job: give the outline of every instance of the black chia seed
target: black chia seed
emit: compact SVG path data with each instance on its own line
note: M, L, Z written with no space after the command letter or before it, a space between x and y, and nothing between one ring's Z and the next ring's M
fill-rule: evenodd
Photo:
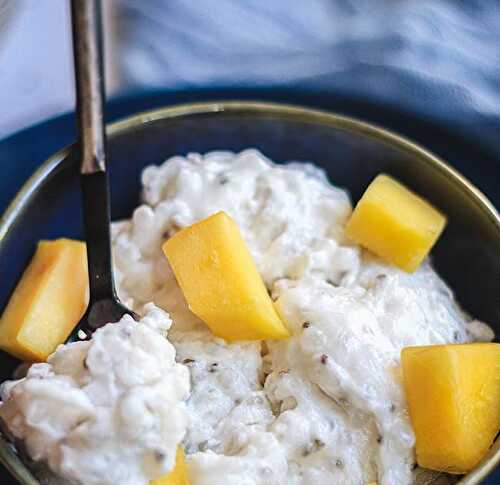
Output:
M324 365L326 365L328 361L328 356L326 354L322 354L320 358L320 362Z
M318 439L314 439L313 441L302 453L304 457L309 455L318 451L325 446L325 444L322 440Z
M218 178L218 181L220 185L225 185L229 182L229 178L224 174L220 174Z
M181 227L176 224L174 224L162 233L162 238L164 239L168 239L170 238L178 232L181 228Z
M73 428L73 430L77 428L82 425L88 421L88 418L83 418L81 419L75 423L75 424Z
M318 439L315 439L313 443L314 448L317 450L322 448L326 445L325 444L322 440Z
M165 455L163 452L159 451L155 451L154 453L154 457L157 462L160 463L164 461L166 456Z
M311 325L312 324L308 321L307 321L303 323L302 327L305 329L309 328Z

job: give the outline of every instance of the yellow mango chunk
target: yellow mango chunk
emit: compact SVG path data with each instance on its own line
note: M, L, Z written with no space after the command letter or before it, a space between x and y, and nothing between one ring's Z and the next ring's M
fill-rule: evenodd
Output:
M167 474L160 478L150 481L150 485L190 485L187 472L187 468L185 462L184 453L183 448L179 446L177 450L176 456L176 460L175 464L174 469Z
M385 260L408 272L414 272L427 255L442 232L446 224L446 217L437 210L426 201L389 176L383 174L376 177L369 186L356 206L346 227L347 236Z
M192 312L204 321L214 334L229 341L243 340L275 339L288 337L289 333L277 313L235 222L225 212L219 212L193 225L178 232L164 243L163 249Z
M421 467L458 474L466 473L475 467L488 450L500 428L500 343L478 343L474 344L440 345L404 348L401 356L404 382L411 420L416 437L416 448L417 462Z
M21 278L7 305L0 321L0 348L23 360L32 361L45 361L58 345L64 343L75 326L83 315L88 304L89 294L86 248L85 243L68 239L59 239L52 241L40 241L34 256Z

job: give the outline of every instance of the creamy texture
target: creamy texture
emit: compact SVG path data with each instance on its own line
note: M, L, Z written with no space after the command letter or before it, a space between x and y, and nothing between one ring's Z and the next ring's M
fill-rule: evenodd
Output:
M145 169L142 178L144 186L143 197L145 204L135 211L131 220L117 224L114 228L114 251L119 289L126 302L138 308L149 301L164 302L170 288L168 264L161 250L161 242L180 228L187 226L220 210L225 210L237 222L259 270L269 287L278 278L299 278L308 273L317 273L338 283L346 271L356 271L360 261L357 248L339 245L343 239L343 227L351 211L349 199L345 192L327 184L322 172L310 165L299 165L296 169L274 166L255 150L248 150L236 155L225 152L214 152L203 157L194 153L187 158L175 157L159 167L153 166ZM177 305L180 299L174 296L173 306ZM173 321L177 324L177 319L172 312Z
M321 464L326 468L335 449L341 461L349 463L351 454L360 453L356 462L364 464L365 469L356 474L350 465L337 472L339 483L353 484L362 483L363 477L378 471L379 483L397 484L409 482L413 463L414 438L408 417L403 390L399 378L399 358L402 347L410 345L463 341L465 337L465 326L459 314L447 298L447 290L427 264L410 276L383 265L366 263L355 282L348 286L334 286L318 278L306 278L297 282L283 281L278 290L279 297L277 304L292 329L293 338L285 344L274 343L271 347L270 357L277 381L269 379L271 390L279 395L279 400L294 398L303 408L301 416L311 423L315 400L295 391L305 381L335 404L337 415L324 412L323 419L330 420L331 430L327 422L318 429L310 430L309 440L312 445L317 438L326 445ZM348 443L338 447L338 432L342 434L359 433L358 438L349 437ZM311 469L318 466L304 462L302 468L310 473L318 473ZM280 370L292 369L289 375L280 376ZM363 442L368 445L363 451ZM325 481L329 476L321 476Z
M187 453L210 450L221 453L240 447L240 438L247 433L262 430L273 420L273 414L263 392L259 377L262 361L260 354L260 346L259 342L227 345L223 340L214 338L208 330L201 331L179 332L172 337L177 349L178 359L190 369L191 375L192 390L188 403L188 410L191 417L185 443Z
M411 484L414 459L414 438L402 389L399 362L400 351L404 346L492 339L491 330L483 323L469 320L456 306L452 294L427 261L411 276L383 263L344 238L344 225L352 210L347 193L328 184L322 172L308 164L274 165L254 149L237 154L222 152L174 157L163 164L143 170L143 205L134 212L132 219L113 225L113 243L119 293L126 303L140 312L143 304L151 300L168 311L174 322L170 337L178 352L178 359L190 368L192 392L188 402L190 421L185 442L192 485L247 484L298 484L335 483L359 485L375 480L381 485ZM203 323L190 313L160 247L163 241L180 229L223 209L236 220L260 272L279 309L292 331L292 338L280 342L228 344L212 336Z
M2 402L0 416L16 439L22 440L33 459L47 461L51 469L62 476L88 485L116 484L147 485L150 479L159 477L173 468L177 446L184 436L187 424L186 400L189 390L189 373L186 367L175 362L175 349L165 337L172 322L164 311L150 304L143 309L144 315L139 324L127 315L117 323L109 324L95 332L91 341L73 343L60 346L47 362L32 365L24 379L2 383L0 391Z
M110 325L96 333L92 342L62 346L46 364L33 365L24 381L3 384L2 396L7 399L0 412L17 438L24 439L34 459L46 459L56 471L86 483L137 484L172 466L176 444L183 438L191 485L307 485L324 484L362 485L377 480L378 485L403 485L413 483L414 439L400 378L400 350L406 346L493 339L491 329L482 322L469 320L456 305L452 294L427 261L413 274L406 274L370 255L344 237L344 226L352 210L347 193L329 184L321 171L308 164L275 165L253 149L237 154L222 152L174 157L159 166L143 170L143 205L136 209L131 219L113 224L112 231L115 276L119 294L125 304L146 317L136 326L127 317L119 324ZM228 343L212 335L204 323L190 312L160 246L178 230L221 210L235 218L269 291L293 336L281 341ZM166 310L174 322L166 340L162 337L171 321L148 301ZM184 406L188 390L188 372L191 390Z

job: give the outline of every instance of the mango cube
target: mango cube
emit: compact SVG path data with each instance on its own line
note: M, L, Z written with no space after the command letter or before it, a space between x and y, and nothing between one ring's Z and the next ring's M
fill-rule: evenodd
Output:
M177 450L176 456L176 460L175 464L174 469L167 474L160 478L150 481L150 485L190 485L187 472L187 468L185 463L184 450L179 446Z
M403 349L401 356L404 382L411 420L416 437L416 448L417 462L421 467L458 474L465 473L475 467L488 450L500 428L500 343L478 343L476 344L465 344L410 347Z
M288 337L289 333L277 313L235 222L225 212L219 212L191 226L180 231L164 243L163 249L191 310L208 325L214 334L229 341L242 340L276 339Z
M427 255L442 232L446 224L446 217L433 207L426 201L389 176L383 174L376 177L369 186L355 208L346 227L347 236L387 261L407 272L413 272Z
M84 313L88 304L89 294L86 248L85 243L68 239L60 239L52 241L40 241L34 256L21 278L7 305L0 321L0 348L23 360L34 361L45 361L58 345L63 344Z

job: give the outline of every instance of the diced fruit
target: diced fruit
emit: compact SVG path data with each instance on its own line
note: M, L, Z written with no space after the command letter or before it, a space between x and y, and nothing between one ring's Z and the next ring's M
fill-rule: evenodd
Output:
M446 224L446 217L437 210L426 201L389 176L383 174L376 177L369 186L358 203L346 227L346 234L352 239L387 261L408 272L413 272L427 255L442 232Z
M416 452L418 465L425 468L459 474L468 472L479 462L491 445L500 427L500 343L479 343L475 344L440 345L404 348L401 354L404 382L411 420L416 436Z
M288 337L289 333L279 317L276 311L235 222L225 212L219 212L179 232L165 242L163 248L191 311L204 321L216 335L230 341L241 340L275 339Z
M190 485L187 472L187 467L186 467L183 449L179 446L177 450L175 467L172 471L160 478L150 481L150 485Z
M0 347L15 356L27 361L45 361L58 345L63 344L86 310L89 296L86 248L85 243L68 239L59 239L52 241L39 241L36 253L23 275L9 301L0 321Z

